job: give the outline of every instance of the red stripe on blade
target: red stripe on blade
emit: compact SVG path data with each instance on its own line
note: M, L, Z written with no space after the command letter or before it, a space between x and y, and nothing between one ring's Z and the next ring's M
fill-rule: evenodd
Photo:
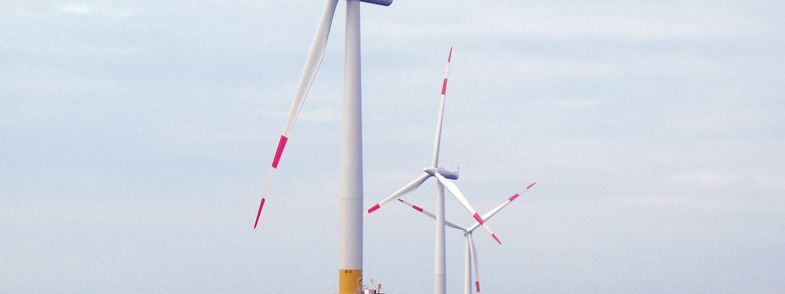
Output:
M262 198L258 210L256 218L254 225L254 229L256 229L257 226L260 218L261 213L265 203L265 198Z
M447 82L448 80L446 77L443 82L443 84L441 92L442 95L445 95L446 93Z
M496 241L497 243L501 245L502 243L496 234L494 234L496 233L492 234L492 236Z
M278 165L288 139L285 135L281 135L275 155L272 163L272 167L277 169Z
M483 225L485 223L481 216L477 213L475 213L473 217L474 217L476 221L477 220L480 225Z
M535 185L537 183L535 182L532 183L525 188L528 189Z
M509 198L509 201L513 201L521 195L517 193L513 195Z
M480 290L480 282L478 281L475 282L476 288L476 292L478 292L479 294Z
M451 59L453 48L451 47L449 52L448 59L448 64L451 60Z
M416 205L411 206L416 210L420 212L423 212L423 208L420 207Z
M368 214L369 214L379 209L380 208L380 204L376 204L369 209L368 210Z

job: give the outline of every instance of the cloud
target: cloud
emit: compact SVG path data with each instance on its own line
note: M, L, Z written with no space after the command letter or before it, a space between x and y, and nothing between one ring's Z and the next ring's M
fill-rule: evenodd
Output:
M720 189L725 188L734 190L739 189L749 190L756 188L764 188L780 190L785 189L785 173L759 169L749 170L750 169L742 170L736 169L732 170L720 169L699 169L687 172L679 172L671 176L667 177L670 182L680 184L686 184L691 186L695 186Z
M646 41L746 38L764 36L772 33L771 29L751 19L761 16L750 13L747 5L720 5L698 1L691 1L683 3L661 2L643 4L635 2L622 3L612 2L573 3L569 5L559 6L532 2L511 4L506 2L485 3L479 6L473 4L472 9L455 8L457 4L434 1L428 3L406 4L395 4L416 6L413 11L416 17L408 17L406 22L392 21L384 25L367 28L389 40L414 39L422 40L445 39L459 40L470 38L517 40L523 39L558 40L592 39L601 40ZM450 7L451 18L435 22L428 16L430 12L442 10L445 6ZM395 19L381 14L380 17Z
M126 6L118 6L111 3L102 3L102 5L94 5L83 3L68 2L66 3L57 4L55 7L58 12L69 15L78 16L85 16L92 15L105 16L118 19L125 19L132 15L139 10L140 7L133 9ZM39 12L28 12L23 14L32 15L46 13L39 10Z
M58 6L58 8L63 12L68 14L83 15L89 14L93 12L93 8L85 4L69 3L65 3Z
M558 107L569 108L589 108L593 107L597 104L594 100L584 99L576 99L572 100L563 100L557 103Z
M773 34L783 27L778 3L717 3L705 1L640 3L598 2L589 3L498 1L477 4L437 1L398 1L391 7L363 6L364 191L371 202L409 181L429 161L446 48L455 45L442 148L442 164L447 168L462 167L460 185L480 210L489 209L531 180L540 182L517 210L496 220L512 246L491 251L484 261L496 272L514 272L502 261L519 258L526 274L488 275L488 293L520 288L544 293L566 276L572 284L596 284L595 292L631 292L651 286L651 272L639 265L655 261L664 269L691 269L672 278L660 276L657 285L676 285L659 292L711 292L735 282L703 274L708 269L725 277L749 273L784 273L781 263L768 268L738 252L752 252L771 261L781 257L748 244L766 244L762 234L781 244L785 171L779 166L783 159L782 49ZM3 191L10 191L12 205L0 209L9 221L0 222L0 231L14 233L0 242L0 259L10 265L0 275L0 285L11 292L31 292L42 280L52 284L39 290L110 293L125 283L137 293L185 286L193 292L297 292L290 285L312 289L333 283L338 207L343 63L343 9L338 7L327 54L286 151L286 162L275 180L262 231L250 232L260 188L290 106L293 92L323 3L280 1L122 3L92 2L32 3L13 0L3 2L0 14L14 17L0 32L10 42L1 43L0 91L11 99L0 99L0 131L8 141L0 150L7 162L0 169ZM432 259L432 227L423 229L421 238L411 238L411 227L395 221L397 210L406 218L411 212L400 207L366 221L366 266L386 281L409 268L420 272L392 284L403 294L431 285L430 266L412 267L386 257L399 255L400 240L421 240L407 244L414 260ZM728 253L737 267L726 267L680 259L679 252L702 252L713 236L693 233L714 230L718 219L756 234L749 237L730 230L722 239L739 245ZM591 266L599 265L643 279L618 284L598 276ZM433 182L410 196L423 205L432 204ZM282 275L305 270L315 279L293 285ZM461 258L449 258L449 280L460 280ZM778 290L781 285L741 281L747 293L763 287ZM662 243L673 251L629 255ZM317 250L308 231L326 232ZM449 199L451 218L466 214ZM129 261L124 265L105 261L115 255ZM92 268L72 268L87 259ZM614 250L590 250L611 243ZM541 250L517 250L539 244Z

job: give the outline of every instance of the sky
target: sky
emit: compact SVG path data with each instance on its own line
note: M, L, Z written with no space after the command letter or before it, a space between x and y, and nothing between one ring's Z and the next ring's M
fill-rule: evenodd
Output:
M444 64L449 47L454 47L440 161L445 168L460 168L459 185L476 208L486 212L534 180L538 185L490 221L504 243L500 247L480 229L475 235L484 293L778 293L785 292L785 53L785 2L779 1L474 1L396 1L389 7L362 5L364 184L365 204L373 203L407 183L430 163L433 131ZM292 135L257 231L251 230L261 190L323 3L319 1L5 1L0 4L0 233L0 293L330 293L337 290L339 164L345 3L339 3L324 61ZM381 281L388 293L430 293L433 281L433 222L400 205L391 205L365 218L364 277ZM463 283L463 238L458 232L447 231L447 292L460 293ZM433 210L435 184L430 181L405 199ZM447 199L447 219L468 226L472 221L451 197Z

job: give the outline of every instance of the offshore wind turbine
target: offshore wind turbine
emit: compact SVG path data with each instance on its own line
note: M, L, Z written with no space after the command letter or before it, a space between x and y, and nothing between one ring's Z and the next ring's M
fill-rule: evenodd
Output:
M440 103L437 118L434 139L433 159L430 167L425 168L423 174L368 209L369 214L377 210L383 205L400 197L416 189L432 176L437 179L435 236L434 294L446 294L446 267L445 228L444 189L446 188L485 230L501 245L501 241L472 206L458 187L448 179L457 179L459 173L440 168L438 164L442 127L449 71L453 49L450 48L441 88Z
M362 147L361 77L360 2L389 6L393 0L346 0L345 69L344 74L343 125L342 130L340 211L341 251L339 269L339 294L355 293L362 284L363 222ZM326 0L323 12L312 41L301 76L296 89L293 101L275 152L271 167L262 190L262 197L257 212L254 229L258 226L260 217L271 187L272 180L278 168L282 155L302 106L324 56L330 29L338 0Z
M465 239L465 281L464 294L472 294L472 273L474 273L474 285L476 289L476 293L480 293L480 285L478 259L472 233L480 226L479 222L475 222L472 226L466 227L462 227L445 219L445 225L463 232ZM522 191L511 196L501 204L482 216L483 219L487 222L495 215L504 208L535 185L537 183L532 183L527 186ZM435 220L436 215L412 203L410 203L399 197L398 201Z

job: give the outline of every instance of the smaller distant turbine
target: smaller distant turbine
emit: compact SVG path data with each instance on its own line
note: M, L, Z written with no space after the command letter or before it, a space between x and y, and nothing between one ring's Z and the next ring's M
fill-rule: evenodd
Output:
M452 222L445 220L445 225L452 228L463 232L465 239L465 294L471 294L473 290L472 287L472 272L474 276L474 285L476 289L476 293L480 293L480 283L479 276L478 259L472 233L480 226L480 222L476 222L472 225L464 228ZM507 200L495 208L486 213L482 217L486 222L504 208L535 185L534 182L525 187L523 191L510 196ZM415 210L435 220L436 216L432 213L415 204L408 202L401 198L398 198L398 201L409 206Z
M458 173L438 167L439 154L443 119L449 70L453 50L451 47L448 57L447 63L441 88L440 107L438 112L436 130L434 138L434 148L432 166L423 169L424 173L397 191L386 197L379 202L368 209L369 214L379 209L383 205L417 189L422 184L431 177L435 177L439 185L447 189L454 197L479 224L501 245L501 242L499 238L485 222L483 218L477 212L466 198L462 191L452 182L447 179L454 180L458 178Z
M435 222L434 263L434 294L446 294L446 257L445 234L445 202L444 189L447 188L451 194L477 222L481 226L501 245L501 241L472 206L458 187L451 180L458 179L458 172L450 171L439 167L439 153L448 79L453 50L450 48L443 78L440 84L441 88L440 102L437 117L434 139L433 158L430 167L425 168L422 174L406 185L368 209L369 214L377 210L383 205L404 195L415 190L430 177L435 177L437 181Z

